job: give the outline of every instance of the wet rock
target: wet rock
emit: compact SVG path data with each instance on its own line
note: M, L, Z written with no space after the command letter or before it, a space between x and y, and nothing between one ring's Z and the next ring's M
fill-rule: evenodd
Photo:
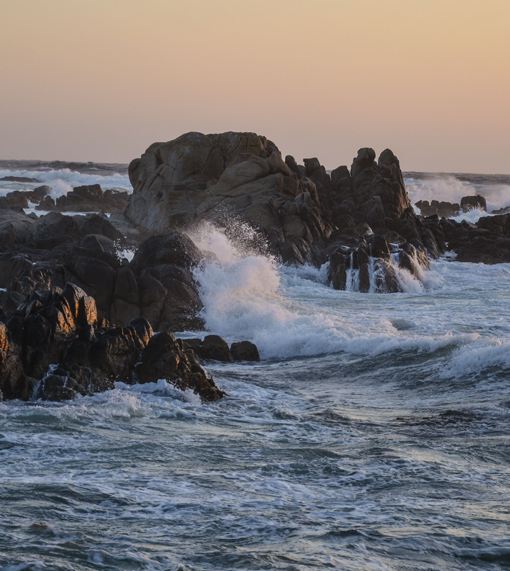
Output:
M160 379L165 379L181 390L191 389L205 401L216 401L226 394L216 386L212 378L208 377L196 358L194 351L190 349L185 349L183 342L177 339L170 333L161 332L154 335L141 355L141 361L135 368L137 380L142 383L155 382Z
M28 400L31 390L31 385L23 370L19 349L13 341L5 324L0 321L0 400L15 399Z
M29 183L35 183L40 182L40 181L34 178L29 177L17 176L5 176L1 178L0 177L0 181L10 182Z
M230 348L230 352L233 360L236 361L260 361L260 357L259 352L257 347L254 343L247 341L243 341L241 342L233 343Z
M191 268L197 266L203 257L203 255L189 237L177 232L173 232L165 235L152 236L141 244L136 253L130 265L134 273L138 274L143 270L148 268L166 264L174 265L183 268Z
M476 195L474 196L469 196L461 198L461 207L463 212L467 212L474 209L479 209L485 211L487 210L486 205L486 199L482 196Z
M206 360L215 360L225 362L231 362L232 360L228 344L224 339L217 335L207 335L204 339L196 351L200 358Z

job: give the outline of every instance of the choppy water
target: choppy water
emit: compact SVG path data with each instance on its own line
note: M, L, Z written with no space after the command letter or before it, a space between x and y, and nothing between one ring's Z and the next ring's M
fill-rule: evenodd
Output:
M263 360L256 364L207 364L216 381L230 395L219 403L203 405L192 395L174 390L165 381L145 386L118 385L114 391L63 404L0 402L0 570L70 570L306 570L323 569L396 571L497 570L510 567L510 310L510 265L485 266L444 260L434 262L423 283L409 281L403 294L364 294L335 291L324 284L326 269L278 267L271 259L241 249L211 228L194 237L200 246L215 252L219 261L196 272L205 304L204 317L208 328L230 340L251 339L258 344Z

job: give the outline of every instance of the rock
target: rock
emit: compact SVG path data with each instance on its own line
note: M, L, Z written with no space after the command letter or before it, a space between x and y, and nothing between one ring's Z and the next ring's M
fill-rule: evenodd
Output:
M226 394L216 386L212 378L208 377L203 369L196 359L195 354L192 349L185 349L181 340L176 341L174 335L163 332L153 336L141 356L141 361L136 367L136 376L140 383L155 382L160 379L165 379L181 390L190 389L201 397L205 401L216 401Z
M133 383L132 375L135 365L138 361L140 351L143 349L141 340L133 326L121 327L116 327L107 329L101 333L93 345L90 359L92 368L97 370L112 381L121 381L127 383Z
M429 201L419 201L415 204L420 210L422 216L432 216L436 215L440 217L450 218L456 216L460 213L461 208L459 204L442 201L433 200L429 205Z
M0 400L15 399L27 400L30 395L31 387L30 383L23 370L19 352L10 338L8 330L5 324L0 321Z
M118 277L114 297L130 304L133 310L135 302L139 304L140 314L148 319L156 330L180 331L188 329L199 329L204 325L198 314L202 307L197 285L190 270L198 265L205 256L186 235L175 232L167 235L150 237L140 245L130 265L131 270L122 270L121 282ZM114 308L118 311L119 305L116 299ZM121 306L122 311L127 311L125 306Z
M255 344L248 341L243 341L241 342L233 343L230 348L230 352L233 360L236 361L260 361L260 357L258 349Z
M129 170L134 192L128 201L124 214L134 224L159 233L186 227L204 220L213 221L228 226L230 216L249 222L267 238L274 251L279 253L286 241L324 239L330 229L320 221L320 204L314 183L298 175L300 169L288 158L292 168L282 158L276 146L265 138L252 133L225 133L218 135L204 135L197 133L188 133L173 141L152 145L141 158L132 162ZM312 198L307 218L302 229L299 222L286 222L281 218L280 205L305 192L309 192ZM308 251L313 251L309 244Z
M133 272L137 275L141 273L144 269L165 264L170 264L184 268L191 268L197 266L203 257L203 255L189 238L183 234L177 232L173 232L165 235L152 236L141 244L136 253L130 265Z
M217 335L207 335L204 339L196 351L200 358L206 360L215 360L225 362L231 362L232 360L230 353L229 347L225 340Z
M473 196L468 196L461 198L461 207L463 212L467 212L474 209L479 209L485 211L487 210L486 205L486 200L483 196L479 195Z
M34 178L19 176L5 176L1 178L0 177L0 181L10 182L29 183L36 183L40 182L40 181Z

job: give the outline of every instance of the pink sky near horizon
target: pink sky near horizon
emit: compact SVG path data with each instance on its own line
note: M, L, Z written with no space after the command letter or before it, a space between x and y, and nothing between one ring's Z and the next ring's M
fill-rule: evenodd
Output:
M510 0L260 0L256 4L239 0L0 0L0 159L25 159L127 162L141 154L152 142L170 140L185 132L253 131L272 139L284 154L292 154L300 163L304 157L316 156L328 169L351 162L359 147L372 146L378 154L387 146L397 154L404 170L459 172L510 173Z

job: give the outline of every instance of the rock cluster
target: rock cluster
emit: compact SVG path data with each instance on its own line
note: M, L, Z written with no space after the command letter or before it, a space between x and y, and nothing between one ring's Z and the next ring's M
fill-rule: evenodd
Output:
M103 191L99 184L76 187L65 195L59 196L55 201L51 196L47 196L39 202L35 209L42 210L68 212L122 212L126 204L128 196L128 192L122 192L111 189Z
M478 209L483 211L487 211L486 199L480 195L462 197L460 204L434 200L430 202L423 200L416 202L416 205L420 210L422 216L431 216L436 215L447 218L458 216L462 212L467 212L471 210Z
M127 202L128 193L110 189L103 191L99 184L76 187L65 195L59 196L55 201L50 195L51 187L44 185L32 190L18 190L10 192L0 198L0 209L10 208L15 209L26 209L35 204L35 210L67 212L103 212L107 213L122 212ZM4 177L9 178L22 179L18 182L36 182L35 179L24 179L24 177Z
M56 223L43 228L55 232L57 236L37 233L33 248L26 247L14 249L0 254L0 287L7 289L0 293L0 314L9 317L25 296L35 291L49 291L53 286L62 288L68 283L75 284L95 299L100 318L118 325L125 325L137 317L146 317L155 330L173 331L200 328L203 324L197 314L202 307L197 286L191 270L201 262L203 255L188 237L178 233L150 237L140 245L131 263L118 257L114 240L119 238L117 230L105 219L96 215L87 219L83 217L68 217L56 213ZM68 239L62 236L61 222L77 240L67 234Z
M510 214L504 214L480 218L476 224L472 224L466 221L459 223L453 220L438 220L432 219L423 222L437 224L442 230L448 243L447 249L457 254L457 261L489 264L504 263L510 263Z
M307 159L299 166L291 155L283 159L276 145L265 138L252 133L229 133L217 135L189 133L167 143L154 143L141 157L130 164L129 173L134 190L127 203L124 215L135 224L157 232L178 228L186 228L203 220L221 222L231 216L246 220L265 235L272 250L286 263L311 263L317 265L331 259L331 279L335 287L346 287L342 275L350 269L366 274L368 259L377 256L385 291L398 291L399 287L393 271L395 254L399 254L402 266L415 272L420 264L427 264L427 256L437 257L444 249L431 228L424 227L409 202L398 160L390 150L383 151L377 162L374 150L366 148L359 151L350 169L344 166L336 168L330 176L316 158Z
M208 335L203 340L199 338L188 339L184 340L184 345L194 350L199 357L204 360L215 360L223 362L242 361L260 361L260 357L258 349L255 344L248 341L235 342L229 347L226 341L217 335Z
M419 276L430 260L449 250L456 252L460 261L491 263L510 262L510 214L481 218L477 224L447 219L458 212L487 207L482 197L464 197L459 204L435 201L418 203L422 216L416 214L408 198L398 158L387 148L378 158L371 148L360 148L350 167L341 166L328 173L316 158L305 159L301 166L289 155L284 160L275 144L254 133L226 133L215 135L189 133L167 143L155 143L129 165L129 175L135 192L131 195L102 190L99 185L79 187L54 201L44 186L31 191L15 191L0 199L0 389L2 398L37 398L61 400L112 388L114 382L153 382L163 377L180 389L190 389L209 402L224 395L197 360L259 361L258 348L246 340L229 345L220 337L211 334L202 339L175 339L174 331L202 329L200 292L193 271L214 255L200 251L182 231L207 220L230 230L233 220L247 221L284 263L321 265L329 260L329 278L333 288L388 292L401 291L401 270ZM40 217L23 213L29 202L52 212ZM110 217L98 214L69 216L57 211L112 212ZM131 262L119 255L119 247L137 250Z
M63 400L73 398L78 394L87 395L112 388L114 381L147 383L164 378L179 388L192 390L206 401L219 400L224 394L202 368L194 352L168 332L154 335L149 322L140 316L124 327L113 327L98 318L95 301L77 286L69 283L62 289L53 286L46 292L34 291L12 314L5 324L0 321L0 392L4 399L16 398L26 400L31 396L48 400Z

